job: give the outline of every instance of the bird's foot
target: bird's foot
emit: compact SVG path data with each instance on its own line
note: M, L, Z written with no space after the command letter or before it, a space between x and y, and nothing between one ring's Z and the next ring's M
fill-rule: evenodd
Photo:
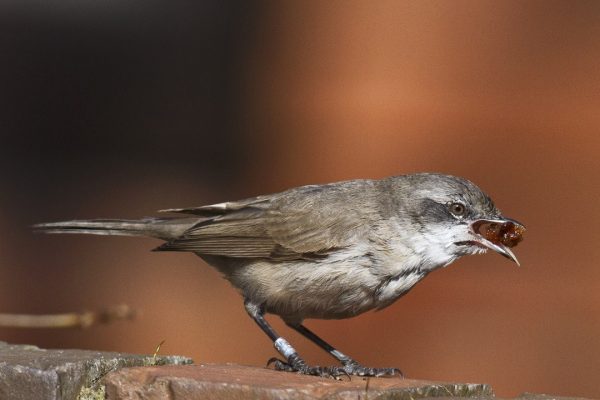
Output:
M364 377L402 376L402 372L396 368L375 368L365 367L353 360L343 362L343 366L330 366L326 367L316 366L310 366L301 358L297 354L293 354L286 362L276 358L272 358L268 361L267 365L273 364L275 370L289 372L295 372L300 374L339 379L345 376L349 377L353 375Z
M307 365L305 361L296 354L294 354L288 358L287 363L277 358L272 358L267 362L267 366L273 364L274 369L278 371L293 372L301 374L321 377L332 378L339 380L344 376L349 377L349 375L343 367L333 366L328 367L314 366Z
M367 377L401 376L402 377L404 376L400 369L396 368L380 368L364 367L354 360L350 359L350 360L342 362L344 371L349 375L353 375Z

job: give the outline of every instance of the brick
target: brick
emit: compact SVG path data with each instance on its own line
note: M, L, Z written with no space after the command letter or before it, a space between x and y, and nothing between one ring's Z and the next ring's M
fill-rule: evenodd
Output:
M177 356L159 356L155 359L151 356L83 350L49 350L27 345L12 345L0 341L0 399L23 400L70 400L90 398L101 398L104 388L99 382L106 374L119 368L157 364L188 364L193 361L187 357Z
M397 377L367 379L355 377L338 381L332 379L306 376L260 368L235 365L215 365L207 364L203 365L127 368L108 374L105 380L107 400L159 400L234 399L238 400L251 399L325 399L329 400L348 399L376 399L380 400L395 399L413 399L429 397L493 397L490 386L483 384L445 383L405 379Z

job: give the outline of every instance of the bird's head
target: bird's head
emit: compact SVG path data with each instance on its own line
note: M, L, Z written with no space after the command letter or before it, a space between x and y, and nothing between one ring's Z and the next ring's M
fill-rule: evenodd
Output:
M410 189L410 201L405 205L407 213L417 227L418 232L431 244L432 251L442 252L452 259L465 255L479 253L492 250L520 265L511 249L522 240L525 227L520 223L512 219L504 217L487 195L473 183L463 178L438 174L416 174L407 176Z

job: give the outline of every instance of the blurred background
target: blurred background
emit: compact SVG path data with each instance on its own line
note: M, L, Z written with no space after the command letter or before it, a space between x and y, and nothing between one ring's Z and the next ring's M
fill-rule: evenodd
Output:
M499 396L513 396L525 391L600 398L600 229L600 2L590 1L396 1L176 2L115 0L42 2L13 0L0 4L0 231L0 312L45 314L98 309L123 302L142 312L135 321L70 330L0 329L0 340L56 348L78 348L151 353L164 338L161 353L190 355L198 362L231 362L261 366L276 353L266 337L245 314L240 296L211 268L191 254L149 252L159 243L153 239L34 235L29 228L32 223L76 218L149 216L161 208L202 205L278 191L294 186L357 178L377 178L420 171L439 171L470 178L490 194L504 213L527 224L526 240L516 249L521 269L496 254L465 258L429 276L400 301L382 311L340 321L307 321L307 326L366 365L400 367L409 378L491 383ZM329 364L329 357L272 318L274 324L312 363Z

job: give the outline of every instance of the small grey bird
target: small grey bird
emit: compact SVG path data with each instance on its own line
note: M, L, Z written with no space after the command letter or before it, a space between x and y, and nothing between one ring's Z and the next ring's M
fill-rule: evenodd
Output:
M51 233L82 233L87 234L149 236L166 241L156 251L186 251L195 253L222 273L242 294L247 312L272 341L283 359L270 359L276 369L320 376L358 375L363 376L379 376L401 374L397 368L367 368L327 343L301 324L305 318L337 319L353 317L367 311L387 307L407 292L431 271L448 265L463 256L492 250L519 264L510 248L519 242L525 229L522 224L504 217L485 193L467 179L440 174L422 173L375 180L356 180L320 185L303 186L275 194L199 207L161 210L165 212L188 214L193 217L173 218L151 218L139 220L82 220L39 224L34 228ZM272 328L264 318L265 313L277 314L289 326L332 355L342 365L329 367L309 366L291 345Z

